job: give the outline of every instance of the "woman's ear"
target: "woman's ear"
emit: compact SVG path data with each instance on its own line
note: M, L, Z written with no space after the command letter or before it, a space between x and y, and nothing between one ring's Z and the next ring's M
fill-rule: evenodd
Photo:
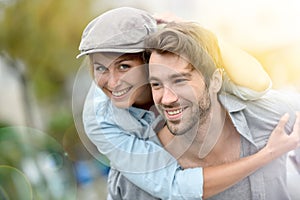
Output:
M222 78L223 70L219 68L217 69L216 69L211 78L210 85L210 87L213 92L218 93L222 87L222 82L223 82Z

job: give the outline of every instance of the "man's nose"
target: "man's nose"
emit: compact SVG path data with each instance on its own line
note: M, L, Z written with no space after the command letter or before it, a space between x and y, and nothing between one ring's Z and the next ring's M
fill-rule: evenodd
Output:
M165 105L169 105L177 101L178 100L178 96L177 95L171 88L167 87L165 87L164 90L162 98L161 103Z

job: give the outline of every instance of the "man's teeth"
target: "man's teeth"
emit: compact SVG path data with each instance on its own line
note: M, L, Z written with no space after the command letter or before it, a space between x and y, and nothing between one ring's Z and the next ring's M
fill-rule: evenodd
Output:
M130 88L125 89L120 91L113 91L112 94L117 97L121 96L128 92Z
M175 115L180 113L181 111L182 113L182 109L178 109L178 110L171 111L167 111L168 114L171 115Z

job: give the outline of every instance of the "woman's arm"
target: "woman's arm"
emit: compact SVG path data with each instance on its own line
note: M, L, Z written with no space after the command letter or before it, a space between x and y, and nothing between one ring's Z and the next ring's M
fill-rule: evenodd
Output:
M221 53L224 65L224 69L228 76L231 81L235 84L242 87L248 88L257 92L262 92L269 89L272 83L270 78L260 63L252 56L246 52L241 49L227 43L221 40L218 40Z

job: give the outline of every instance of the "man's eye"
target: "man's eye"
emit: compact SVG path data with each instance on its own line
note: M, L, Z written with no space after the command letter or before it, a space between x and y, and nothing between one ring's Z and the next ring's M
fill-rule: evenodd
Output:
M125 64L123 64L119 66L119 69L122 70L126 70L130 68L130 66Z
M96 65L95 70L101 73L105 72L106 70L107 72L107 68L105 66L101 65L98 66L97 67Z

